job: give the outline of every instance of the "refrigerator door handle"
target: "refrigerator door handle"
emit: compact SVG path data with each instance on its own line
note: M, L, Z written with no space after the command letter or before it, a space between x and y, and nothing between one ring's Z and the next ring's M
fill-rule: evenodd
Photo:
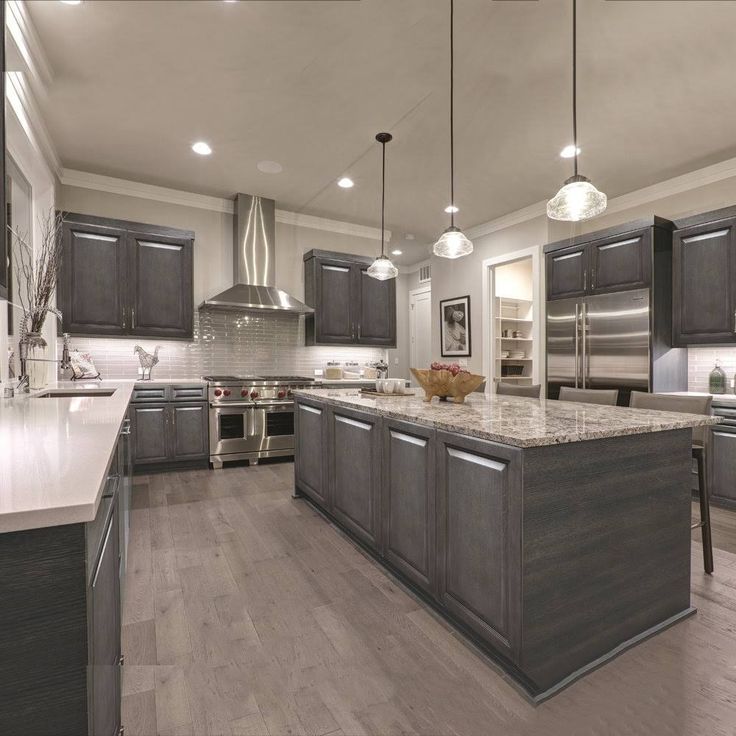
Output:
M578 384L580 371L579 372L580 362L579 352L580 322L579 305L576 301L575 308L575 337L574 341L575 345L575 389L579 388Z
M586 323L587 319L587 312L586 303L582 301L581 310L582 349L582 364L581 368L582 384L582 388L586 389L588 367L587 354L587 327Z

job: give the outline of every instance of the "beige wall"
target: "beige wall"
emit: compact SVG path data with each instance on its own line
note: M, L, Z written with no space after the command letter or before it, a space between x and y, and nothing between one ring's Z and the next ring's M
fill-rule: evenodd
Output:
M419 288L419 270L406 273L400 273L396 281L397 334L397 349L387 350L387 359L389 366L389 375L395 377L410 378L410 330L409 305L410 291Z

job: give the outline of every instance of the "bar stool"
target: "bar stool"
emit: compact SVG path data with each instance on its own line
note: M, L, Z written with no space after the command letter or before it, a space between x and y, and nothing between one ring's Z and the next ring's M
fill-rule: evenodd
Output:
M539 399L541 391L541 384L537 384L528 386L518 386L510 383L498 382L496 385L496 394L501 395L508 395L534 398Z
M561 401L568 401L595 404L614 406L618 403L619 390L595 389L581 389L561 386L558 399Z
M697 462L700 511L700 522L691 525L692 529L701 528L705 572L711 575L714 569L709 500L709 490L706 471L706 441L709 431L707 427L693 427L692 456ZM630 407L637 408L711 415L712 396L680 396L665 394L651 394L634 391L631 394Z

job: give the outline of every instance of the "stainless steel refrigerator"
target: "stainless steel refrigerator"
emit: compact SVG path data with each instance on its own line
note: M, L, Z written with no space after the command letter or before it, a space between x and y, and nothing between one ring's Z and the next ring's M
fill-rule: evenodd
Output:
M546 333L547 357L547 398L557 399L561 386L594 389L619 389L619 405L628 406L631 390L654 392L683 389L682 379L687 360L686 352L670 347L671 335L656 327L670 325L669 314L662 315L659 321L652 307L649 288L568 299L547 301Z

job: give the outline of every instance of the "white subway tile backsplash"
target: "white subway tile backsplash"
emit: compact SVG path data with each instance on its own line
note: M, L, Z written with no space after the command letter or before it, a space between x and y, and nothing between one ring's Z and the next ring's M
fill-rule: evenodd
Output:
M736 371L736 347L725 347L693 348L688 348L688 389L691 391L708 392L709 375L718 359L722 368L726 374L730 390L733 391L733 382Z
M385 350L371 347L305 347L304 342L304 316L253 313L247 314L219 312L195 313L193 342L148 339L76 338L71 339L71 348L89 352L103 378L134 378L138 376L139 361L132 348L138 344L151 353L160 344L159 362L153 370L154 378L197 377L208 374L273 374L313 376L314 370L323 367L328 360L370 362L385 358Z

